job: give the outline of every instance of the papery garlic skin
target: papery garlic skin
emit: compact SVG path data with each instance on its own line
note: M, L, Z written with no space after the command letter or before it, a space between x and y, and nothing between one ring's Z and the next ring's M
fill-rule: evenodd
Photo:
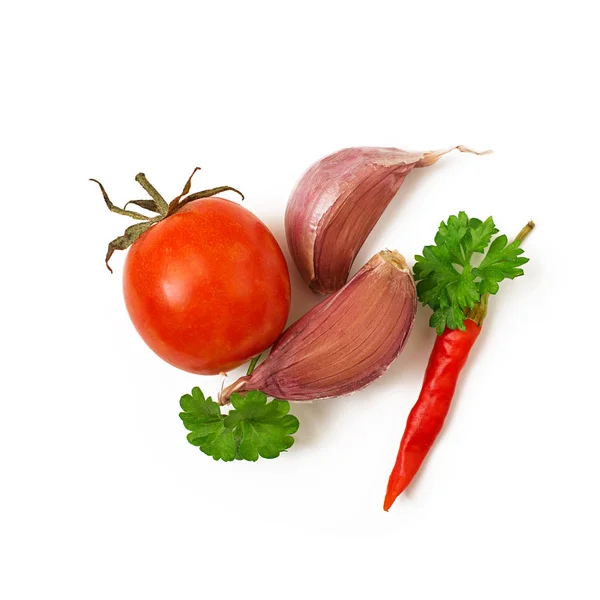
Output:
M252 374L241 378L223 391L219 400L221 404L227 403L231 393L258 389L273 397L297 401L318 399L345 395L361 389L382 375L403 349L413 327L417 305L416 289L411 272L402 256L398 252L386 250L375 255L341 290L324 300L286 330L274 345L268 358L255 369Z
M297 183L289 199L285 216L286 237L291 254L304 280L315 291L326 294L336 291L344 285L355 257L372 229L412 169L430 166L444 154L455 149L465 152L480 154L464 146L457 146L445 150L426 152L410 152L393 148L361 147L344 149L328 156L311 166Z

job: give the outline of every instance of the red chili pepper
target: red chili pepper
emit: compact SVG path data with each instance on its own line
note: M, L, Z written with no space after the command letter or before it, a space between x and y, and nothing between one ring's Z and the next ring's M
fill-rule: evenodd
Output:
M402 438L396 462L389 479L384 505L384 510L388 511L395 500L406 488L413 479L442 428L445 419L448 413L459 375L466 362L469 353L481 330L481 326L468 318L465 322L466 331L447 329L437 337L427 366L419 398L409 414L404 434Z
M418 471L444 424L460 373L481 330L481 324L486 315L489 295L498 291L498 282L506 278L512 279L524 273L519 267L527 262L519 246L536 225L531 221L523 228L512 243L507 245L507 236L500 235L493 241L478 268L469 264L474 252L483 253L496 229L491 217L484 222L478 219L470 219L462 212L441 224L435 239L437 246L425 246L422 256L416 256L415 278L419 280L417 291L422 302L429 305L436 311L430 322L436 327L450 324L437 337L426 370L420 395L408 417L395 465L389 479L383 510L388 511L397 497L406 489ZM441 308L448 309L449 295L455 293L460 288L460 295L452 298L458 305L458 297L464 306L468 291L470 298L479 297L472 305L467 302L458 316ZM454 264L462 266L461 274L455 269ZM453 279L454 287L450 288L447 282ZM478 277L479 287L474 282ZM457 285L459 280L464 288ZM459 328L464 324L465 330Z

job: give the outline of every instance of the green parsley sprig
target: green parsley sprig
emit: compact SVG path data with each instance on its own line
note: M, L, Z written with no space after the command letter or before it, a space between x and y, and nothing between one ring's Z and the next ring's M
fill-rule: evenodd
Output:
M229 461L238 460L256 461L259 457L268 458L275 458L292 446L294 442L293 434L299 429L299 421L295 416L288 414L290 409L289 402L275 399L268 402L265 393L258 391L250 391L244 395L232 394L231 401L233 408L228 414L221 414L220 406L210 397L206 398L199 387L195 387L190 394L183 395L180 404L183 411L179 415L184 425L190 432L186 437L192 445L198 446L201 451L217 460Z
M465 330L464 320L482 304L484 313L488 295L497 293L500 282L506 278L513 279L524 274L520 267L530 260L522 256L521 242L524 236L523 232L510 244L506 235L499 235L492 241L492 236L499 232L490 216L484 221L470 217L463 211L449 218L447 222L442 222L435 237L435 245L425 246L422 255L415 256L414 276L417 282L417 294L422 304L430 306L434 312L430 319L430 324L440 335L445 328ZM474 254L485 254L478 266L471 265Z

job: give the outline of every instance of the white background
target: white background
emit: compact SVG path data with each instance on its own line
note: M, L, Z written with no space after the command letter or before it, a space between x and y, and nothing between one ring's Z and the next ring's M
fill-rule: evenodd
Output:
M0 596L6 599L185 598L314 599L349 598L465 599L598 598L599 512L598 475L600 411L597 387L598 257L598 37L592 2L203 2L56 2L7 2L1 16L0 179L2 210L0 469ZM114 256L112 277L102 262L107 242L122 232L128 220L108 212L90 176L104 181L115 202L141 196L133 176L143 170L164 195L175 196L194 166L202 166L195 190L225 184L244 190L247 206L269 226L288 255L282 228L285 203L296 178L317 158L348 145L378 145L425 151L459 143L496 152L488 157L450 154L435 166L412 173L356 259L354 271L381 247L395 247L410 259L432 240L439 221L462 209L482 219L492 214L501 230L512 236L532 217L539 226L526 242L526 277L503 283L463 376L446 427L414 485L386 515L380 507L405 420L417 394L434 335L423 307L406 350L382 379L355 396L292 407L302 423L293 449L273 462L218 464L187 443L179 416L178 397L198 384L214 395L220 381L179 372L151 354L128 321L121 293L122 256ZM294 320L316 302L290 262Z

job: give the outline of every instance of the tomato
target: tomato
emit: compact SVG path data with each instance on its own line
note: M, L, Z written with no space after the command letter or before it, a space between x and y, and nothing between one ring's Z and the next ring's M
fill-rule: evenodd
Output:
M148 346L160 357L176 367L196 374L209 375L232 369L271 346L285 326L290 309L290 286L288 269L281 250L272 234L256 216L238 204L224 199L213 197L191 202L144 233L129 250L124 267L124 296L128 312L135 327Z

